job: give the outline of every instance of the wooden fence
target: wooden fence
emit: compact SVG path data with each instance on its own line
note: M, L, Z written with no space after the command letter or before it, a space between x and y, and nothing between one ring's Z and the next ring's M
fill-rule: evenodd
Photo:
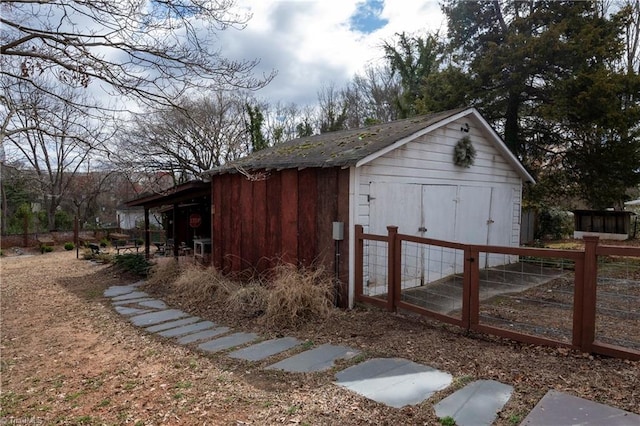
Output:
M570 250L472 245L455 243L399 234L396 227L389 226L387 235L365 234L361 225L356 225L355 301L372 304L391 311L399 309L411 311L470 330L491 334L530 344L567 347L589 353L640 360L640 247L629 247L601 245L597 237L585 237L582 250Z

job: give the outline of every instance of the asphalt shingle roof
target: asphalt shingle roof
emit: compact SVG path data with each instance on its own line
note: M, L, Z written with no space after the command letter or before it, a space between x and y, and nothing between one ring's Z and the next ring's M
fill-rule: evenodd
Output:
M223 174L239 170L281 169L294 168L321 167L347 167L355 165L358 161L384 148L427 127L446 119L466 109L463 108L381 124L355 129L332 132L296 139L253 153L248 156L208 171L212 174Z

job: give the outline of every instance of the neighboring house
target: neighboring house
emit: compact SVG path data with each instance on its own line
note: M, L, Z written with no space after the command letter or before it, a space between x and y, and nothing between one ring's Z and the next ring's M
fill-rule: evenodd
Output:
M123 205L116 208L116 221L117 227L123 230L129 230L134 229L139 226L142 227L144 224L145 212L143 207L128 207ZM162 227L162 223L157 216L153 215L149 218L151 227Z
M341 131L297 139L257 152L237 161L211 170L213 264L227 272L250 268L263 270L280 261L309 265L323 265L337 276L340 286L340 305L352 307L354 288L354 225L361 224L367 233L386 234L388 225L397 225L400 233L458 242L510 246L519 246L522 183L535 181L475 108L466 108L351 130Z

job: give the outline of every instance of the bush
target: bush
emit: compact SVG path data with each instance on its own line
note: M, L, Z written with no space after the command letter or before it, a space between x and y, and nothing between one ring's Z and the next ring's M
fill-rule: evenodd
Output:
M147 260L144 255L138 254L128 254L119 255L115 256L114 263L124 269L137 275L143 276L147 276L150 268L150 264Z
M574 225L572 213L558 208L552 208L542 207L539 214L538 238L544 238L561 239L573 234Z
M40 248L40 250L42 254L46 253L53 252L54 248L53 246L47 245L42 244Z
M64 245L64 249L68 251L73 250L75 247L74 243L70 242L66 242Z
M193 304L205 304L213 302L214 300L225 303L230 296L237 291L240 286L239 284L224 276L214 268L203 268L197 265L190 264L185 267L173 284L174 291L181 297Z
M251 282L246 285L241 286L234 292L229 295L227 302L227 307L232 311L240 314L245 317L252 318L261 316L266 312L268 300L268 289L263 285L258 282Z
M167 260L154 265L149 269L148 278L146 282L146 286L159 287L168 290L180 275L181 271L179 263L173 259L167 259Z
M325 273L324 269L299 268L294 265L286 264L274 268L273 277L269 284L269 289L265 314L265 320L268 325L280 327L294 327L308 320L327 318L331 312L333 307L334 286L332 277Z

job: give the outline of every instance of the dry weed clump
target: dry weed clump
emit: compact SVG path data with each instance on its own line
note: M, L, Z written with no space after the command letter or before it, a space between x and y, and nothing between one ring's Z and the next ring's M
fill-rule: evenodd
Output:
M242 315L248 318L253 318L261 316L265 313L267 306L268 294L269 290L259 282L252 281L247 284L238 287L236 291L229 295L227 302L227 306L231 311Z
M294 327L308 320L327 318L332 311L333 305L333 278L321 268L300 268L290 264L284 264L274 268L273 277L269 284L264 320L267 325L279 327Z
M206 304L211 303L214 299L219 302L226 302L231 295L237 292L240 285L223 275L213 267L203 268L197 265L192 264L185 267L177 278L173 284L173 291L191 304Z
M181 274L182 270L178 262L177 262L172 259L168 259L167 261L156 263L149 271L148 277L145 284L146 287L154 287L159 289L168 290Z

